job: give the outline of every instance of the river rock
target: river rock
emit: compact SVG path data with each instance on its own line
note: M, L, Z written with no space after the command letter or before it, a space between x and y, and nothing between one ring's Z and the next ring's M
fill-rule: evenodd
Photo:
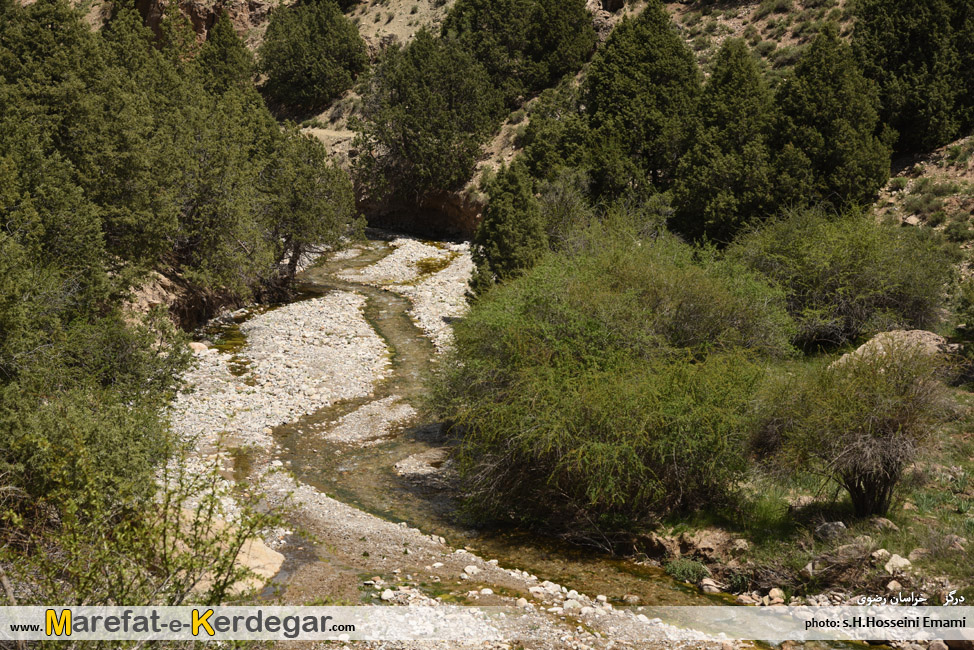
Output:
M974 650L974 640L963 639L959 640L947 640L944 642L949 650Z
M927 355L934 356L940 354L953 354L959 350L960 346L948 343L945 338L929 331L921 330L895 330L878 334L854 351L844 355L830 365L830 368L838 367L850 361L885 355L888 350L899 348L915 348Z
M381 600L386 601L392 601L395 597L395 592L390 589L385 589L381 595Z
M911 551L908 555L909 562L914 562L919 560L929 555L930 553L929 549L923 548L916 548Z
M647 554L649 557L658 559L669 558L678 558L682 556L680 543L675 539L652 532L647 534L640 535L637 539L637 545L638 549Z
M899 575L911 568L911 561L896 554L893 554L884 566L884 570L891 575Z
M682 533L679 538L680 551L684 555L690 555L697 556L709 562L719 562L725 558L727 549L731 546L731 537L726 532L715 529L703 529L692 533L686 532Z
M731 555L735 557L740 557L745 554L746 554L749 549L749 544L746 539L738 538L731 543L730 550Z
M464 568L463 572L471 576L475 576L481 573L481 569L474 565L469 565Z
M875 517L870 520L871 525L878 530L882 531L889 530L895 532L899 530L899 527L893 522L887 518L881 517Z
M835 539L845 534L847 530L846 525L840 521L833 521L831 522L826 522L815 528L815 535L821 539L826 540Z
M711 578L705 578L700 581L698 587L705 593L712 594L716 594L721 593L721 590L715 581Z

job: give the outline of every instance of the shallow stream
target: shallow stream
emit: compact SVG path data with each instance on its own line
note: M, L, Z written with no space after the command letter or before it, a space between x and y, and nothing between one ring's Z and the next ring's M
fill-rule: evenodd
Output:
M503 567L518 568L590 595L603 594L620 604L624 595L636 595L641 605L688 605L727 604L728 597L708 596L667 576L661 569L564 543L524 530L484 530L463 523L458 515L457 504L449 493L412 484L396 475L395 464L411 455L447 444L437 436L439 427L417 419L377 445L364 447L326 442L313 434L367 403L396 395L418 407L423 391L423 378L430 368L436 350L409 316L410 301L396 292L341 278L340 274L376 263L394 250L387 241L374 240L361 247L362 253L353 257L326 261L298 275L299 300L319 296L335 290L356 292L366 297L365 317L388 345L392 364L390 373L367 398L343 401L275 429L274 435L283 450L277 459L283 462L298 480L363 511L443 537L454 547L468 549L486 559L497 559ZM216 333L217 339L233 346L231 352L241 354L240 330L232 323ZM246 452L236 455L242 479L249 462ZM301 559L289 557L289 563L315 561L315 555L306 551Z

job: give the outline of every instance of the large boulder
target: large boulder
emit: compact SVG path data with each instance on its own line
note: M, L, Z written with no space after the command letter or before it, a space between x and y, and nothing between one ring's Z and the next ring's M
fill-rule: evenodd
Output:
M915 347L932 356L940 354L953 354L957 352L960 346L948 343L945 338L932 332L921 330L895 330L887 332L880 333L852 352L845 354L833 363L830 367L837 367L854 360L884 355L889 349L901 347Z

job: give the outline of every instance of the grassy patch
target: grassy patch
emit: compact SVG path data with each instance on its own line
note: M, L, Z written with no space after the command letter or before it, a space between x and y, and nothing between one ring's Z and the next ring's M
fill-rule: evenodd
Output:
M441 257L436 256L424 258L415 262L416 268L424 275L429 275L437 273L447 268L455 259L456 255Z
M668 563L664 568L667 574L677 580L694 584L709 576L710 572L705 565L697 561L681 558Z

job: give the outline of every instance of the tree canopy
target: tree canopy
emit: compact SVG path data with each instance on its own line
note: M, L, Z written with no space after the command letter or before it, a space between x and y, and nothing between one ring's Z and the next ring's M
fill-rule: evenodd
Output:
M335 0L309 0L290 7L282 6L273 11L259 54L261 70L268 76L263 90L273 99L288 107L303 110L318 110L350 88L357 77L366 67L368 61L365 45L355 25L345 18Z
M393 196L416 203L431 190L455 190L467 181L480 154L482 144L495 128L501 108L501 100L482 65L454 40L436 38L427 30L421 30L409 45L391 47L374 73L364 99L364 119L359 123L357 143L361 153L357 165L358 178L372 200Z

